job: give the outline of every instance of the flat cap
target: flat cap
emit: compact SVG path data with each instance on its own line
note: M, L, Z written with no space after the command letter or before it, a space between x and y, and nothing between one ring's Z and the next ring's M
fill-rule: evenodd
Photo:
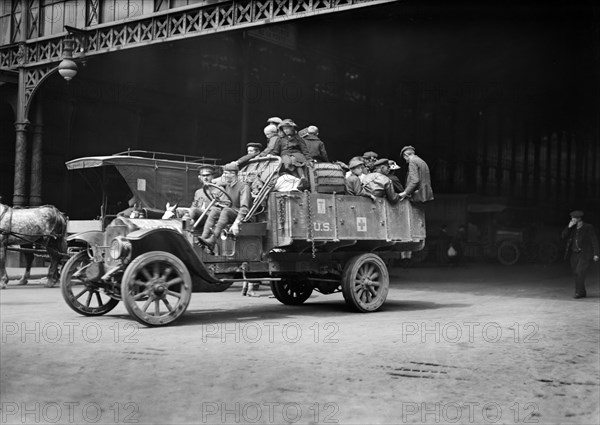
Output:
M355 157L351 159L348 165L348 166L350 169L354 168L358 166L364 165L363 159L359 157Z
M285 127L293 127L297 128L298 127L296 123L291 119L288 118L281 121L282 122L278 124L278 128Z
M308 134L312 134L317 135L319 134L319 130L317 126L311 125L307 128L307 130Z
M232 163L228 163L223 166L223 171L236 172L238 172L239 171L239 167L236 162L230 162Z
M403 147L400 152L400 156L403 156L404 152L408 150L411 150L413 153L416 152L415 148L412 146L408 145Z
M387 165L389 166L389 159L385 158L382 158L378 160L374 163L374 166Z
M198 172L200 175L209 173L214 174L215 172L215 170L213 166L209 165L204 165L200 167L199 166Z
M363 158L378 158L378 154L372 151L368 151L363 154Z
M277 125L282 122L282 119L278 117L272 117L267 120L267 121L268 124L272 124Z
M575 211L570 212L570 216L573 218L579 218L583 217L584 214L583 211L579 210L575 210Z
M262 144L258 142L250 142L245 146L256 148L262 150Z

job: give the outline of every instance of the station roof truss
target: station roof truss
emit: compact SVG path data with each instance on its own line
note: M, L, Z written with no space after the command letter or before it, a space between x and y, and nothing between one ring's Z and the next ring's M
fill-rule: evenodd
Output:
M241 1L226 1L209 5L192 5L149 14L134 18L100 24L78 29L74 57L90 56L204 35L276 23L381 4L391 3L397 0L243 0ZM63 53L63 39L69 34L65 32L57 35L32 39L22 42L0 47L0 70L14 70L18 68L46 68L61 60Z

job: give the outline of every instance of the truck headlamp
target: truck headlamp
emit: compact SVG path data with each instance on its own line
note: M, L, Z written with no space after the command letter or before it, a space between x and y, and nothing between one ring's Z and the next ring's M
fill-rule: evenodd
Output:
M116 260L120 258L124 258L128 256L131 252L131 244L128 240L121 236L114 238L111 244L110 248L109 253L112 259Z

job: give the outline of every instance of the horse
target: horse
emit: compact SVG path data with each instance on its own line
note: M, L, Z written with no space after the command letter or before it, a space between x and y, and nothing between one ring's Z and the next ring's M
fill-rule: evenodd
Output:
M48 270L46 287L51 287L55 285L59 278L58 268L67 246L65 237L67 229L67 218L56 207L49 205L39 207L22 209L15 209L0 203L0 289L6 288L9 279L5 269L8 245L18 245L22 248L31 248L36 244L42 244L49 255L51 262ZM26 285L29 278L34 255L32 250L24 250L26 259L26 270L18 285Z

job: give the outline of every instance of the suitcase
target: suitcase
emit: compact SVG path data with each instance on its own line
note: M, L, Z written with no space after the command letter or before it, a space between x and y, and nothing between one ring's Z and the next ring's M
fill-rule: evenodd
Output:
M344 171L339 165L331 163L316 163L312 166L305 167L308 171L308 179L313 191L319 193L335 193L342 194L346 192Z

